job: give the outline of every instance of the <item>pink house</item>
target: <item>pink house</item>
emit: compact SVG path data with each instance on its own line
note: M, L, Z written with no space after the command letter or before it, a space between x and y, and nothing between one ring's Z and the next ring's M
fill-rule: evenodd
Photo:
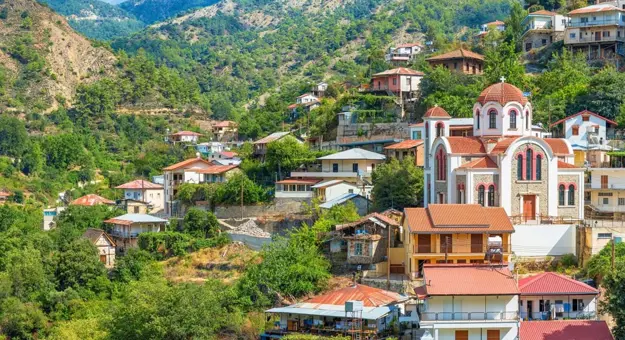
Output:
M401 91L404 98L410 98L419 88L419 84L424 75L422 72L416 71L408 68L400 67L372 75L372 82L370 90L374 92L390 92L398 96Z

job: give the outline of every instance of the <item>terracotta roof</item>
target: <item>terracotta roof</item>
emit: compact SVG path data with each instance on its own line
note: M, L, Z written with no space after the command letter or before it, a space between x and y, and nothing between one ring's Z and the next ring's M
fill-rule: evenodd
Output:
M298 104L294 104L296 103L290 105L286 108L290 109L293 109L298 107Z
M202 136L200 135L202 134L191 131L180 131L178 132L171 135L172 136Z
M605 321L579 320L556 320L554 321L523 321L520 323L519 338L525 340L615 340L609 328Z
M114 201L104 198L95 194L89 194L84 196L83 196L71 202L70 205L86 206L105 205L114 205L115 203Z
M107 239L112 246L115 246L115 243L103 230L99 229L89 228L83 233L82 237L87 239L93 244L94 244L99 240L102 235Z
M227 127L236 126L237 124L236 122L232 121L217 121L211 126L214 127Z
M499 82L492 85L483 90L479 96L477 101L483 105L489 102L496 102L502 105L504 105L510 102L518 102L524 105L528 102L527 98L523 94L521 90L515 86L508 83L503 82Z
M481 140L477 137L446 137L446 138L450 145L452 154L486 154L486 150Z
M336 230L341 230L347 228L356 226L368 221L373 218L381 221L385 223L386 224L393 226L399 226L399 223L395 220L385 215L378 213L372 213L368 215L367 215L360 219L354 222L337 225L336 226Z
M594 5L581 8L569 12L569 15L573 15L591 13L605 12L616 11L623 11L621 9L610 4L596 4L598 5Z
M425 74L422 72L418 71L407 68L401 67L393 69L392 69L382 72L375 74L372 76L373 78L381 76L396 75L415 75L422 76Z
M219 153L227 158L233 158L239 155L235 152L229 151L223 151Z
M433 108L428 109L424 115L424 117L434 117L447 118L451 118L451 117L444 108L437 106L431 107Z
M496 155L506 152L510 145L516 140L521 137L506 137L499 140L499 141L493 148L489 154Z
M462 49L458 49L453 51L439 55L431 57L426 59L428 61L433 61L451 59L467 58L480 60L484 60L484 56L474 52L468 50Z
M410 127L423 127L425 124L425 122L419 122L421 123L411 124Z
M129 182L116 187L114 188L119 189L163 189L163 186L144 180L136 180Z
M399 150L410 149L418 146L424 143L424 141L422 140L404 140L404 141L394 144L388 146L383 149L390 150Z
M378 307L387 305L406 300L406 298L397 293L367 286L358 284L333 291L323 295L317 296L305 301L307 303L337 305L343 305L348 301L362 301L365 308L366 307Z
M405 208L404 210L407 226L411 233L428 234L455 233L510 233L514 232L513 226L508 216L503 208L499 207L483 207L477 204L431 204L426 208Z
M0 197L7 197L11 196L11 193L7 191L0 191Z
M301 95L296 98L301 98L309 96L315 97L316 99L316 96L315 96L310 93L305 93Z
M425 264L423 268L427 294L431 296L464 295L518 295L519 291L517 287L516 282L512 274L506 266L499 266L468 264Z
M533 12L529 13L529 15L538 15L553 16L557 15L557 13L545 10L540 10Z
M559 169L583 169L572 164L561 161L560 162L559 160L557 164Z
M504 25L505 23L505 22L498 20L484 24L487 26L489 26Z
M555 122L549 125L552 127L559 124L564 122L567 120L580 115L591 115L607 122L614 125L618 125L618 123L612 120L606 118L600 115L588 110L584 110L582 111L577 113L566 117Z
M236 165L211 165L211 166L205 169L199 169L195 172L202 174L221 174L239 167Z
M396 48L401 48L412 47L416 46L420 47L424 46L420 43L418 42L415 42L411 43L407 43L401 44L396 46Z
M315 178L306 178L302 179L292 178L288 178L283 180L275 182L277 184L297 184L312 185L320 182L323 179Z
M194 163L199 162L200 162L207 165L211 165L213 164L208 161L200 158L191 158L175 164L169 166L163 169L165 171L171 171L183 168L190 168Z
M470 169L498 169L498 165L488 157L481 157L479 158L464 164L459 167L459 168Z
M544 138L543 140L550 146L555 155L570 155L573 154L571 153L565 139L557 138Z
M588 294L595 295L600 294L598 290L584 283L556 273L550 272L546 272L540 274L521 279L519 281L519 288L521 292L521 295L558 295L562 294L569 295L583 295Z

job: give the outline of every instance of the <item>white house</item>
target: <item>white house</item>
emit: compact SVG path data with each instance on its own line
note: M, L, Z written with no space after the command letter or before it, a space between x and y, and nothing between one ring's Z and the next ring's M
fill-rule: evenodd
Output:
M143 202L150 206L149 212L157 212L165 209L165 195L163 186L143 180L135 180L116 187L116 189L120 189L124 190L124 199Z
M600 291L584 283L562 275L550 272L546 272L540 274L527 277L519 280L521 318L524 320L552 320L575 319L597 319L597 298Z
M55 228L56 224L55 220L59 214L65 210L65 207L56 207L52 208L47 208L43 210L43 219L42 230L47 231Z
M165 231L167 220L144 214L126 214L106 220L103 222L111 225L111 231L110 235L115 243L116 251L123 254L128 248L137 247L138 235L145 232L160 232Z
M318 98L324 97L325 93L326 92L328 87L328 83L324 82L320 82L312 86L312 95Z
M522 23L524 30L522 35L524 50L527 52L533 49L539 48L551 45L552 43L564 40L564 32L568 23L569 18L554 12L544 10L540 10L528 14Z
M225 150L224 144L220 142L204 142L206 143L202 143L195 145L196 150L201 153L205 155L210 154L214 154L219 153Z
M398 45L390 48L385 56L385 60L392 63L397 64L402 63L406 63L414 59L415 56L423 51L423 45L417 41L412 43L407 43Z
M90 228L84 232L83 237L89 240L92 244L96 246L98 253L99 260L108 268L112 268L115 263L115 243L110 236L106 234L103 230Z
M421 329L425 329L427 334L420 339L447 340L489 339L512 340L518 339L519 327L519 292L515 279L506 266L471 264L426 264L423 269L425 285L416 289L417 295L426 297L425 303L422 307L420 325Z
M565 47L574 53L583 52L588 61L599 60L613 60L620 57L623 46L623 37L625 37L625 15L621 3L620 5L615 1L605 2L600 0L597 4L573 10L568 13L570 20L566 28L564 41Z
M318 182L311 187L313 189L314 195L319 201L323 203L329 201L346 194L357 194L362 195L366 197L366 193L363 192L363 188L353 183L344 180L338 179L331 179Z
M198 142L200 135L202 134L191 131L180 131L170 135L170 139L172 143L188 143L195 144Z
M310 201L314 196L312 186L321 181L321 179L311 178L288 178L283 180L275 182L275 198L280 199L299 200Z
M319 98L310 93L306 93L302 95L301 95L296 98L296 104L300 104L299 105L308 103L313 102L318 102L319 100Z

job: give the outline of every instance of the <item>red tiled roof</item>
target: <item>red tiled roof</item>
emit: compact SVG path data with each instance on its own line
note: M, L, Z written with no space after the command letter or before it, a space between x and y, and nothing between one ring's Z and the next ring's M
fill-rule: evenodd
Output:
M470 169L497 169L498 165L488 157L481 157L479 158L464 164L459 167L459 168Z
M483 105L489 102L496 102L502 105L504 105L510 102L518 102L524 105L528 102L527 98L524 96L522 91L515 86L504 82L500 82L492 85L488 87L482 91L478 98L478 102Z
M508 216L503 208L499 207L485 207L475 204L431 204L426 208L404 208L407 226L411 233L428 234L451 233L510 233L514 232L513 226Z
M451 116L443 108L438 106L434 106L426 111L424 117L434 117L447 118L451 118Z
M180 131L178 132L171 135L172 136L202 136L200 135L202 134L191 131Z
M486 150L481 140L477 137L457 137L448 137L446 138L450 145L452 154L486 154Z
M114 188L119 189L163 189L163 186L148 181L142 180L135 180L130 182L129 182L116 187Z
M298 107L298 104L292 104L287 107L289 109L293 109Z
M561 161L560 162L559 160L557 164L559 169L583 169L572 164Z
M434 61L450 59L454 59L467 58L480 60L484 60L484 56L474 52L468 50L462 49L458 49L453 51L439 55L431 57L426 59L428 61Z
M11 193L7 191L0 191L0 197L7 197L11 196Z
M425 74L422 72L418 71L407 68L401 67L389 70L375 74L372 76L373 78L382 76L395 75L415 75L422 76Z
M506 152L510 145L516 140L521 137L506 137L502 139L493 147L493 148L490 153L490 154L495 155L500 154Z
M494 26L502 25L506 24L502 21L498 20L484 24L487 26Z
M370 213L372 214L367 215L360 219L354 222L337 225L336 226L336 230L340 230L351 227L356 226L368 221L372 218L379 220L385 223L386 224L393 226L399 226L399 223L395 220L385 215L378 213Z
M421 43L417 42L412 42L414 43L409 43L401 44L395 47L397 48L401 48L412 47L416 46L420 47L424 46Z
M296 98L301 98L309 96L315 97L317 96L315 96L310 93L305 93L301 95Z
M557 13L545 10L540 10L533 12L529 13L529 15L540 15L553 16L557 15Z
M211 165L211 166L205 169L199 169L195 172L202 174L221 174L239 167L236 165Z
M512 274L506 266L499 266L468 264L425 264L423 268L427 294L430 296L467 295L518 295L519 291L517 287L516 282Z
M422 123L418 123L410 125L410 127L421 127L425 125L425 122L420 122Z
M343 306L345 302L354 300L363 302L364 307L378 307L406 300L406 299L397 293L367 286L358 284L356 285L336 290L323 295L317 296L305 301L305 303L339 305Z
M523 321L520 323L519 338L523 340L614 340L606 321L576 320L556 320L554 321Z
M222 151L220 154L227 158L233 158L237 156L238 154L236 152L228 151Z
M569 12L569 15L573 15L591 13L605 12L616 11L623 11L621 9L610 4L596 4L598 5L594 5L581 8Z
M214 127L227 127L236 126L237 124L236 122L232 121L217 121L211 126Z
M95 194L89 194L78 198L70 203L70 205L86 206L105 205L114 205L115 203L114 201L107 199Z
M277 184L298 184L313 185L321 181L323 179L315 178L308 178L302 179L292 178L288 178L283 180L275 182Z
M567 120L580 115L591 115L603 120L609 123L614 125L618 125L618 123L612 120L606 118L588 110L584 110L582 111L577 113L566 117L555 122L549 125L552 127L559 124L564 122Z
M178 169L191 167L194 163L199 162L203 163L207 165L213 165L210 162L200 158L191 158L175 164L169 166L163 169L165 171L169 171L176 170Z
M573 153L569 151L569 150L568 146L565 140L560 138L544 138L543 140L550 146L555 155L569 155Z
M422 140L404 140L404 141L394 144L388 146L383 149L392 150L399 150L410 149L418 146L424 143L424 141Z
M558 295L562 294L571 295L583 295L587 294L596 295L600 292L598 290L584 283L556 273L550 272L547 272L521 279L519 281L519 288L522 295Z

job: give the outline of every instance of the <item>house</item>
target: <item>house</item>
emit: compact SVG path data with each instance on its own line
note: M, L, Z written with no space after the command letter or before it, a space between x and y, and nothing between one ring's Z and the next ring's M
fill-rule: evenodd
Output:
M56 227L56 219L59 214L65 210L65 207L55 207L53 208L47 208L43 209L43 219L42 228L45 232L46 231L53 229Z
M324 203L330 201L347 194L351 194L366 195L362 187L350 182L344 180L338 179L331 179L329 180L322 180L315 184L311 186L314 196L319 202Z
M569 14L570 20L566 28L564 41L565 47L575 53L580 52L584 54L589 61L600 60L613 62L622 59L624 46L623 41L625 38L625 21L623 20L624 10L620 7L615 6L613 2L601 3L573 10Z
M237 165L213 165L205 169L196 170L199 175L200 173L200 183L221 183L226 182L229 178L238 173L241 173L241 171Z
M514 277L506 265L454 264L426 264L423 269L425 285L416 289L416 293L426 296L424 304L420 314L420 328L429 333L429 339L440 340L496 339L511 340L518 339L519 329L519 291Z
M294 333L314 333L323 336L343 335L348 332L353 333L357 332L366 336L377 336L391 327L393 319L397 320L407 316L410 311L409 297L393 292L358 284L332 291L286 307L279 307L270 309L265 312L274 315L279 318L276 329L267 330L262 337L267 339L271 336L282 336ZM416 312L411 312L412 320L417 321Z
M449 117L448 123L449 127L449 132L450 136L467 137L473 136L473 118L453 118ZM425 135L425 122L410 125L410 133L411 139L415 140L419 140L424 139ZM442 111L447 112L437 106L429 109L423 117L429 117L433 114L443 114Z
M385 56L385 60L395 65L406 64L410 61L414 60L415 56L423 51L423 44L417 42L410 43L400 44L396 46L390 47L386 55Z
M208 160L210 160L213 164L218 165L240 165L242 160L238 156L237 152L227 151L220 151L222 152L212 153L208 155Z
M515 224L549 219L553 221L576 221L584 218L583 201L584 197L582 188L584 169L573 166L573 150L567 139L553 138L539 138L532 135L532 124L533 108L521 90L508 83L500 82L488 87L481 93L473 107L472 137L451 136L450 122L451 118L441 107L436 114L424 116L425 163L424 206L434 203L469 203L492 207L503 207L507 215L512 217Z
M425 59L433 67L442 66L452 71L467 74L482 74L484 66L484 56L468 50L462 49L458 49L453 51Z
M524 340L615 340L610 329L605 321L573 320L566 320L564 321L525 321L520 323L519 339Z
M206 143L202 143L195 145L195 149L204 156L219 153L225 150L224 145L223 143L219 142L204 142Z
M294 178L286 178L286 179L275 182L275 199L301 200L310 202L314 196L312 186L321 181L321 179L313 178L304 178L300 179Z
M476 264L488 262L495 263L508 262L512 253L511 244L511 235L516 231L504 209L500 207L487 208L476 204L431 204L426 208L405 208L403 224L406 273L412 277L420 277L425 264L444 263L469 264Z
M117 202L102 197L98 195L94 194L89 194L78 198L69 203L69 205L80 206L90 206L103 205L114 206Z
M503 21L497 20L492 22L491 22L480 25L480 33L478 34L478 38L483 39L490 31L494 31L503 32L505 29L505 24Z
M614 121L608 119L588 110L585 110L559 120L549 126L556 131L556 136L567 139L571 144L574 149L575 159L576 166L584 166L588 160L587 154L589 150L611 150L612 148L607 145L609 139L615 139L615 129L618 124Z
M340 248L341 252L346 253L347 263L351 266L353 270L361 270L375 273L376 276L387 275L390 255L389 248L403 248L401 240L400 223L390 217L380 213L372 213L354 222L336 225L333 234L333 240L339 241L346 246ZM403 256L396 256L396 261L391 261L392 269L392 273L404 274Z
M144 214L127 214L106 220L103 223L110 224L110 235L115 243L116 253L124 253L127 249L137 247L139 243L137 243L139 234L146 232L163 232L166 228L167 220Z
M586 205L595 212L606 215L606 214L616 219L620 219L625 213L625 194L622 189L625 189L625 168L622 167L622 157L610 157L616 159L612 162L608 163L611 167L589 168L589 180L586 184ZM593 218L592 213L591 215L586 218Z
M152 212L151 207L148 203L141 201L132 199L128 199L124 198L118 202L118 208L123 210L130 214L148 214ZM153 212L156 213L158 212Z
M198 140L201 135L202 134L191 131L180 131L170 135L170 141L174 144L178 143L182 143L197 144Z
M557 273L547 272L527 277L519 280L518 284L520 292L520 312L522 320L551 320L574 319L597 319L597 312L598 290L584 283Z
M238 139L238 124L233 121L214 121L211 127L212 134L214 138L218 141L234 141Z
M11 197L11 193L8 191L4 190L0 190L0 204L6 203L9 199Z
M370 91L373 92L380 92L394 95L402 97L405 100L409 100L415 98L417 94L421 80L424 76L424 72L417 71L404 67L401 67L374 74L372 77Z
M568 17L561 15L557 13L545 10L539 10L530 13L525 17L522 23L524 29L522 34L523 46L525 52L544 47L549 46L555 42L564 40L565 30L569 21Z
M296 114L298 108L303 108L307 113L311 110L320 106L320 101L318 97L310 93L306 93L297 97L295 103L288 106L288 109L294 114Z
M411 157L415 160L415 164L422 167L424 164L424 144L423 140L404 140L404 141L390 145L384 148L387 159L391 159L394 158L402 161L404 158Z
M372 205L371 201L367 198L359 194L353 193L348 193L329 200L323 203L318 206L322 209L328 210L335 206L340 205L345 205L350 203L354 204L357 210L358 214L362 216L368 213Z
M348 137L341 138L338 142L338 146L341 150L345 150L354 148L358 148L369 151L382 154L384 152L384 148L391 145L396 144L402 141L402 138L397 138L391 137L384 135L380 135L376 136L365 136L352 138ZM363 124L356 124L359 125L365 125L370 128L371 125L367 123Z
M165 199L164 186L140 179L129 182L116 187L114 188L124 190L124 200L132 200L145 203L148 207L148 212L157 212L165 209Z
M90 241L97 249L100 262L104 264L106 268L112 268L115 263L115 249L116 245L112 238L102 230L98 229L89 228L83 233L82 237Z
M263 158L267 151L267 147L269 143L279 140L291 134L291 132L275 132L270 135L253 142L254 150L254 155L258 157ZM299 143L303 143L298 139L297 139Z
M328 83L324 82L320 82L312 86L312 95L318 98L320 98L324 97L328 87Z

